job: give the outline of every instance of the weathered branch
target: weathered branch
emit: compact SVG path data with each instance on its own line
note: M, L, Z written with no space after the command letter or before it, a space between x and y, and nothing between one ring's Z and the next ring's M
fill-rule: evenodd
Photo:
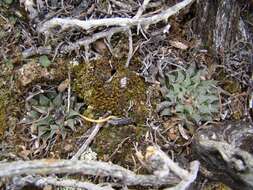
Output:
M90 161L68 160L51 160L43 159L45 160L23 161L19 161L0 164L0 177L11 177L16 175L29 174L49 174L58 173L56 174L65 173L81 173L85 175L104 176L109 176L119 180L122 184L127 185L155 186L168 185L174 185L179 183L179 179L171 175L169 177L168 175L163 178L153 175L136 175L135 173L120 166L99 161Z
M60 26L62 30L64 30L68 28L78 27L84 30L90 30L88 29L104 26L108 27L111 26L117 26L130 27L138 25L149 25L154 24L167 19L171 16L177 13L182 9L194 1L195 0L185 0L177 4L158 14L149 17L131 18L122 18L118 17L114 18L94 19L83 21L83 20L67 18L54 18L44 23L40 26L38 28L38 32L43 33L47 33L51 31L49 30L57 26Z
M156 174L161 177L164 175L166 176L170 170L176 175L182 179L180 183L173 187L165 189L166 190L185 190L189 187L192 182L194 182L197 177L197 174L199 169L199 165L200 165L199 161L194 161L190 163L190 172L182 168L176 163L172 160L162 151L161 151L159 147L148 147L146 155L146 159L148 160L149 164L156 168L159 167L159 168L158 172L153 172ZM158 166L153 166L156 165Z
M13 185L15 186L22 187L29 185L33 185L37 187L42 188L48 185L51 185L59 187L66 187L83 189L88 190L113 190L113 189L110 185L106 185L102 186L103 185L98 185L88 182L82 182L77 180L69 179L62 179L50 177L43 177L37 176L35 177L31 176L27 176L22 178L18 177L13 181L15 181Z
M244 122L240 122L234 123L226 123L218 127L214 127L214 126L201 130L197 133L193 142L193 151L196 155L202 162L202 168L207 168L205 169L213 175L211 176L205 176L210 178L213 180L217 180L221 181L231 187L235 189L247 190L253 188L253 157L252 153L253 131L252 126L248 123Z
M105 176L109 176L113 178L117 179L117 183L128 186L138 185L143 186L158 186L167 185L171 186L176 185L177 189L184 190L196 179L197 174L199 166L199 162L195 161L191 163L191 173L181 168L168 157L165 153L161 151L159 147L152 147L148 147L146 152L145 161L149 167L153 170L153 175L138 175L131 171L124 168L120 166L100 161L91 161L69 160L47 160L21 161L0 164L0 177L11 177L24 174L29 175L33 174L74 173L80 173L84 175ZM42 180L43 184L55 184L53 185L63 184L56 179L48 178L43 178ZM86 185L94 186L94 184L88 184L70 180L64 182L69 186L78 185L83 187ZM32 183L39 183L40 180L33 179ZM181 183L179 178L175 176L175 174L181 178Z
M88 46L94 42L102 38L107 38L108 40L108 42L115 33L123 32L128 30L128 28L124 27L112 27L114 28L110 28L109 30L96 33L89 37L85 37L75 42L70 44L71 45L64 45L60 48L60 52L63 53L69 52L74 50L78 49L83 46L84 47Z
M140 18L143 13L145 10L150 1L151 0L144 0L142 5L141 6L138 10L135 16L133 17L136 18Z
M36 48L32 47L28 49L27 49L22 52L22 57L24 58L28 58L32 56L39 55L48 55L52 53L52 48L50 47L40 47Z
M200 164L199 161L194 161L190 163L190 173L185 177L187 178L182 179L182 181L177 185L173 187L164 189L165 190L187 190L187 189L190 185L191 184L195 181L197 177L197 172L198 174Z

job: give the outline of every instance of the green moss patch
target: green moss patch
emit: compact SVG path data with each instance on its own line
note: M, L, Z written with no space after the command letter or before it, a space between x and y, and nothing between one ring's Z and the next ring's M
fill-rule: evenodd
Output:
M75 79L74 81L73 88L77 95L84 100L89 107L85 114L86 115L91 113L94 115L100 115L108 111L111 111L113 115L120 116L128 116L133 118L137 122L143 122L147 113L146 102L146 85L143 79L134 72L124 67L124 61L115 60L111 61L102 59L100 60L91 62L87 64L84 63L79 65L74 68ZM126 83L125 87L122 87L122 85L125 81Z
M135 152L134 147L134 142L138 142L140 143L143 139L148 129L141 126L136 126L130 125L128 126L124 126L120 127L114 126L109 126L101 130L96 137L94 142L93 143L92 148L98 155L98 159L101 160L107 161L109 160L116 164L118 164L122 166L127 167L133 168L134 167L133 160L132 156L133 156Z
M2 139L5 129L6 131L7 125L7 111L10 101L10 91L7 87L6 82L8 80L5 75L1 75L3 76L0 76L0 140Z
M1 92L0 94L1 98L0 96L0 139L1 139L5 130L7 125L6 120L6 104L5 95L3 98L1 95Z

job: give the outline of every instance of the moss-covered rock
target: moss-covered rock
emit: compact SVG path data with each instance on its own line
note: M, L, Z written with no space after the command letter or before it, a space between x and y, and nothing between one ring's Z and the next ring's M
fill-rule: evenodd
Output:
M108 111L111 111L113 115L120 116L128 116L133 118L137 122L144 121L147 111L146 104L146 85L143 79L134 72L129 69L124 67L124 62L118 60L114 60L110 61L101 59L101 60L91 62L86 64L84 63L79 65L74 68L75 79L74 81L73 88L77 95L82 98L86 102L90 109L85 113L86 115L91 113L100 115Z

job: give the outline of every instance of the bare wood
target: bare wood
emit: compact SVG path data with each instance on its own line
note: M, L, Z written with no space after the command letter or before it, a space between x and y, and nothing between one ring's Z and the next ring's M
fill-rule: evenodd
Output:
M110 41L111 37L115 34L120 32L124 32L128 30L128 28L124 27L113 27L106 31L99 32L92 35L93 36L83 38L75 42L70 44L71 45L65 45L60 48L60 52L63 53L67 53L72 51L78 49L83 46L85 47L90 45L92 43L98 40L104 38L108 38L109 40L107 41Z
M127 61L126 60L125 67L127 68L129 66L131 59L133 55L133 42L131 29L129 29L128 32L129 49Z
M167 19L171 16L176 14L177 13L182 9L194 1L195 0L185 0L173 6L162 12L149 17L131 18L122 18L118 17L114 18L94 19L83 21L83 20L67 18L54 18L44 23L40 26L38 28L38 32L42 33L46 33L50 32L50 29L55 27L57 26L61 26L61 29L64 30L68 28L77 27L78 27L84 30L89 30L89 29L98 27L103 26L109 27L110 26L117 26L130 27L135 26L140 24L143 25L148 25L155 24L163 20Z
M129 4L114 0L110 0L111 2L117 6L118 6L129 11L132 11L132 6L129 5Z
M152 175L138 175L131 171L124 168L120 166L99 161L91 161L69 160L64 160L42 159L44 160L24 161L19 161L4 163L0 164L0 177L12 177L17 175L30 174L49 174L58 173L56 174L65 173L80 173L84 175L109 176L119 180L119 182L125 185L133 185L150 186L173 185L179 183L179 178L172 176L165 176L162 178L158 176Z
M194 161L190 163L190 172L186 178L182 180L179 184L173 187L164 189L165 190L187 190L190 185L191 184L196 180L199 169L200 164L199 161Z
M193 144L193 151L195 155L199 158L205 171L209 171L208 172L201 173L210 179L221 181L225 184L235 189L247 190L253 188L253 159L252 150L253 134L252 125L249 123L239 121L241 122L229 122L217 127L213 126L199 130L194 139ZM206 176L206 173L212 173L210 174Z
M27 49L22 52L22 56L23 58L27 58L37 55L49 55L53 52L52 51L51 47L42 47L34 48L36 47L32 47L28 49Z
M140 18L143 13L145 10L150 1L151 0L144 0L142 5L141 6L138 10L134 18Z
M172 160L162 151L161 151L159 147L155 147L153 146L147 148L146 158L149 163L149 165L155 165L155 164L161 169L156 173L161 177L164 175L168 175L168 172L171 170L174 174L178 176L182 179L180 183L175 186L170 188L166 188L165 190L186 190L190 185L192 183L196 180L199 169L200 164L199 161L194 161L190 163L190 172L182 168L176 163Z
M14 185L14 186L23 187L29 185L33 185L37 187L42 188L48 185L51 185L59 187L66 187L83 189L88 190L114 190L110 185L106 185L102 186L103 185L98 185L88 182L82 182L77 180L69 179L62 179L51 177L45 177L35 176L37 177L31 176L25 176L27 177L19 178L19 177L14 181L16 181Z

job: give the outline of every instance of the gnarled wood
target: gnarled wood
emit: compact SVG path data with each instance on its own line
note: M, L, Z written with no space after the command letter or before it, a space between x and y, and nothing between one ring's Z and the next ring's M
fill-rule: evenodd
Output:
M201 172L207 177L212 178L210 179L221 181L229 186L234 189L246 190L253 189L253 145L253 128L248 123L244 122L240 122L236 123L227 124L218 127L212 126L208 128L200 130L196 136L193 145L193 149L196 155L201 161L204 171L210 171L208 172Z

